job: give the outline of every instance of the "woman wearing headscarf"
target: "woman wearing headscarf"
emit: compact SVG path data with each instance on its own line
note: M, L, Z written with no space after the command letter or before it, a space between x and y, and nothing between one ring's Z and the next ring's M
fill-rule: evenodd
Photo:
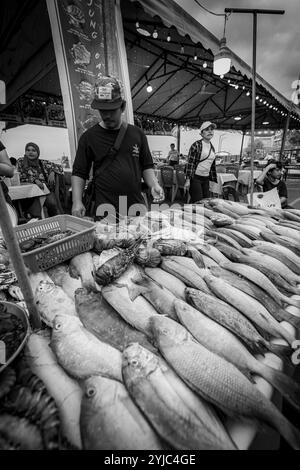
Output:
M18 159L17 164L17 169L20 174L20 181L35 184L42 190L48 188L50 192L46 197L44 205L47 208L48 216L54 216L59 214L58 206L55 194L55 174L63 175L63 169L61 166L47 160L40 159L40 150L38 145L32 142L28 142L25 147L25 153L24 157ZM41 206L38 198L31 198L23 202L25 212L29 213L30 216L34 218L41 218Z

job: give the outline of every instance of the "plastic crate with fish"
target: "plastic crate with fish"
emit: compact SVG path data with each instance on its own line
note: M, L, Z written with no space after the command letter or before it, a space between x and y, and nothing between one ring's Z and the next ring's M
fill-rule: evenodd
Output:
M55 240L55 234L59 235L65 232L71 233L63 238L62 238L22 254L25 264L29 267L32 272L44 271L69 259L81 253L91 250L94 244L94 234L95 226L94 222L68 215L60 215L15 227L15 231L19 244L45 238L50 234Z

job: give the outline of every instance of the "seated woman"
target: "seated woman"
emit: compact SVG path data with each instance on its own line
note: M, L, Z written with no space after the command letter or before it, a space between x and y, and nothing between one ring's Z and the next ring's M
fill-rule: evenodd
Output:
M256 180L256 184L262 186L264 192L269 191L275 188L277 188L282 208L287 208L287 200L288 196L287 191L287 187L282 177L282 163L274 160L270 160L262 172Z
M60 214L55 194L55 174L63 175L63 169L61 166L47 160L39 159L40 154L40 150L38 145L32 142L26 144L24 157L17 160L17 169L20 174L20 181L35 184L42 190L48 188L50 192L46 197L44 205L47 209L48 214L50 217ZM31 198L23 201L22 200L24 212L28 213L33 218L41 218L41 207L39 198Z

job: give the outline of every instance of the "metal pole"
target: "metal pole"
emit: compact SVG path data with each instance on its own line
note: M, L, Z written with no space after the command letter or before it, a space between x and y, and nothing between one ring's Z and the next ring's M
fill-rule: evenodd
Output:
M178 154L182 153L180 151L181 135L181 125L178 125L177 138L177 151L180 153Z
M18 243L11 221L2 189L0 184L0 223L3 236L7 246L9 255L11 260L22 292L30 315L30 323L33 329L41 329L41 324L40 317L36 305L31 287Z
M291 108L290 108L286 119L285 126L283 133L282 139L280 152L279 156L279 160L282 161L283 154L284 150L287 133L288 129L289 129L289 125L291 112Z
M253 191L254 185L253 176L254 165L254 161L255 129L255 115L256 93L256 51L257 29L257 16L256 12L253 12L253 43L252 66L252 105L251 128L251 163L250 186L250 205L253 206Z
M253 48L252 71L252 105L251 128L251 168L250 205L253 206L253 191L254 185L253 176L254 154L254 145L255 123L255 111L256 89L256 49L257 27L257 14L279 14L281 15L285 13L285 10L277 10L255 9L229 8L224 8L225 13L251 13L253 16Z
M241 165L242 161L243 147L244 143L245 131L243 130L242 138L241 147L239 161L239 165Z

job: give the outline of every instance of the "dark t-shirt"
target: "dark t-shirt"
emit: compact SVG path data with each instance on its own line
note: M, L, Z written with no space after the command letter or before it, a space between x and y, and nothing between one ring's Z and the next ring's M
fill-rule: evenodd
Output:
M95 180L96 194L95 196L96 208L101 204L109 203L113 205L119 213L125 215L125 210L119 207L119 196L123 195L127 197L127 207L133 204L143 204L144 202L141 193L141 185L142 173L145 169L154 168L153 160L146 137L142 130L135 126L129 124L128 126L120 148L115 158L109 164L105 164L104 172L99 171ZM89 176L92 164L94 161L94 172L98 168L101 163L116 140L119 130L111 130L102 128L98 123L85 132L80 138L73 168L72 174L86 180Z
M283 197L287 198L288 197L287 192L287 188L285 183L281 179L280 181L278 184L278 185L273 184L268 178L265 178L263 185L263 190L264 192L269 191L275 188L277 188L277 189L279 196L279 197Z

